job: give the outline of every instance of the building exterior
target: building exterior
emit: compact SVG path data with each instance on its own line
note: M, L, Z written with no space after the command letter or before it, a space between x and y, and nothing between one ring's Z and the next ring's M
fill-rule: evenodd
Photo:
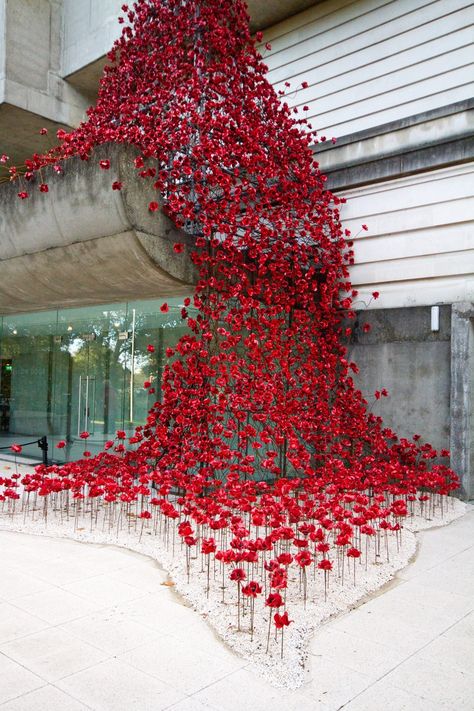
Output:
M307 115L323 140L315 145L315 156L328 178L328 187L347 199L341 217L354 236L356 261L350 276L359 293L360 311L348 349L360 366L359 383L377 413L404 436L419 432L437 447L452 449L451 464L462 477L464 496L474 496L474 272L473 5L466 0L323 0L251 0L248 4L254 30L261 29L272 50L262 49L272 84L286 93L282 100ZM91 448L98 448L119 426L129 431L144 419L148 404L141 384L151 373L158 384L165 346L180 335L177 315L184 296L192 292L193 270L183 273L172 258L173 225L148 221L141 206L147 201L132 191L110 195L110 176L73 160L60 184L51 188L51 200L33 203L28 211L19 211L14 186L0 187L0 301L1 327L0 436L7 442L47 435L51 440L65 439L69 445L55 456L69 459L83 450L78 436L83 428L91 431ZM34 151L48 148L38 129L77 125L95 95L107 52L121 28L116 21L123 0L0 0L0 135L0 150L19 162ZM376 402L371 393L386 386L390 398ZM152 358L145 348L150 340L160 345ZM165 297L171 308L165 316L158 309ZM126 156L116 155L120 171L126 171ZM365 321L373 326L369 334L362 331Z

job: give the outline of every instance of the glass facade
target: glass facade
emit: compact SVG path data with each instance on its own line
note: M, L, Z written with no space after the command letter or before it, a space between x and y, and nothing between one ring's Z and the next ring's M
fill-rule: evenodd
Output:
M49 456L57 462L68 461L81 457L85 449L95 453L103 449L104 441L114 438L117 428L131 434L135 426L145 422L148 410L155 401L161 399L161 375L166 359L166 347L174 345L187 328L181 314L183 297L167 299L169 310L166 314L159 311L163 301L151 300L5 316L0 318L0 447L48 436ZM23 454L39 460L41 453L36 446L25 447ZM151 379L156 392L150 395L143 387L144 381ZM80 433L86 430L91 434L86 444L80 437ZM54 448L59 440L67 441L64 449ZM155 351L151 354L147 349L148 344L154 345Z

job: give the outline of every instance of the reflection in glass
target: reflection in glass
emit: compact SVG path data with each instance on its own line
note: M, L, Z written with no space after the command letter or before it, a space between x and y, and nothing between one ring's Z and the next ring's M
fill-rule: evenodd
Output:
M113 439L117 429L123 429L130 435L136 426L145 422L148 411L155 401L161 399L161 379L166 359L166 348L174 346L187 327L182 315L183 303L180 297L167 300L169 307L167 314L160 311L161 300L105 305L2 317L0 324L0 440L2 445L34 439L46 435L50 443L50 456L57 461L68 461L82 456L85 450L95 453L101 450L108 439ZM150 393L143 386L145 380L152 380L155 393ZM38 450L33 446L23 453L38 459ZM60 439L66 442L64 449L56 449L55 445ZM86 442L80 436L85 431L90 433ZM155 350L149 353L148 344L153 344Z

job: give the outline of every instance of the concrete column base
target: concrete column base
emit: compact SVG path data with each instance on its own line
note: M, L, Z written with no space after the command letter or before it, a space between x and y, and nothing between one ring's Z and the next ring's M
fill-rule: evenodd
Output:
M462 302L452 305L451 336L451 413L450 436L451 466L461 479L460 495L466 499L474 498L474 414L472 405L474 398L474 303Z

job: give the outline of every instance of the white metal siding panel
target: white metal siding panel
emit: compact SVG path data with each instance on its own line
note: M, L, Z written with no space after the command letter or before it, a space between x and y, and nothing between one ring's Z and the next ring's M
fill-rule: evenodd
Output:
M344 225L353 232L356 265L351 268L351 277L354 287L359 290L363 301L368 302L372 291L380 291L381 297L371 307L396 307L467 300L474 300L474 199L471 194L474 181L474 163L454 167L359 188L343 193L348 202L342 206L341 213ZM368 233L360 228L362 224L368 224Z
M272 28L265 34L265 40L271 42L272 50L263 57L269 68L269 78L277 90L285 88L285 82L291 83L286 100L291 107L309 106L305 114L317 130L329 136L341 136L471 97L474 92L474 5L467 0L361 0L352 3L327 1ZM308 89L300 89L303 80L309 83Z

